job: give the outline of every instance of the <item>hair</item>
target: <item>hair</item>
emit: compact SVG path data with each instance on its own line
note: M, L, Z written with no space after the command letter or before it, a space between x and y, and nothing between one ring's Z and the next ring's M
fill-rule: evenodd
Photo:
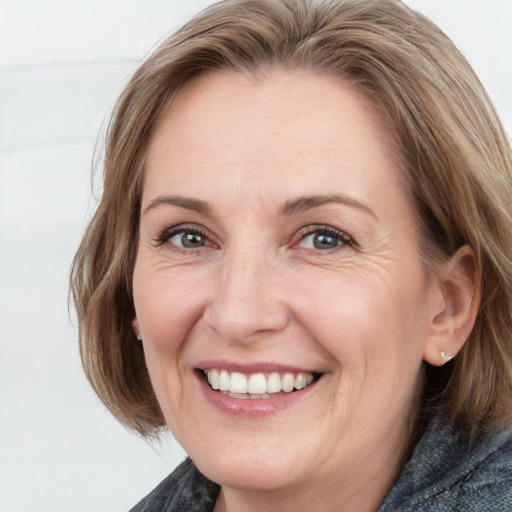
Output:
M369 95L394 132L399 156L417 212L425 265L450 256L464 243L472 247L481 275L482 299L474 329L454 361L440 368L425 366L423 398L435 396L435 403L453 423L462 426L472 435L492 429L512 427L512 161L510 145L494 107L470 65L445 34L428 19L396 0L228 0L212 5L166 40L137 70L117 102L108 127L105 146L103 195L74 259L71 276L71 292L77 310L81 356L88 379L103 402L124 425L146 436L156 435L165 423L151 385L141 344L136 340L131 324L135 314L132 293L132 278L136 257L143 171L148 145L158 121L180 91L195 78L208 72L231 70L255 76L272 68L300 69L342 80Z

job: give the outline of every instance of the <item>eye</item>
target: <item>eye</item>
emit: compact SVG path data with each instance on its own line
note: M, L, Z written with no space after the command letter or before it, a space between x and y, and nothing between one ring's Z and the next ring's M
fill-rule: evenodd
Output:
M302 235L299 245L302 248L324 251L335 249L341 246L353 246L353 241L350 236L343 232L328 226L324 226L322 227L318 227Z
M182 225L167 230L160 234L156 241L159 245L166 243L180 249L190 250L199 249L206 246L211 245L207 235L200 229L194 226L189 228Z
M175 246L184 248L193 249L197 248L202 247L206 244L206 240L205 236L201 234L196 232L186 231L181 231L169 237L168 241Z

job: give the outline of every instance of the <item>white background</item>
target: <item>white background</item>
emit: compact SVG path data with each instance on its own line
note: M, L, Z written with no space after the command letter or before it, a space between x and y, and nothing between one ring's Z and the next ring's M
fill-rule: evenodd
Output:
M70 263L95 203L91 193L91 164L96 137L114 99L139 61L167 34L210 1L206 0L0 0L0 512L126 512L184 457L180 447L169 438L158 445L148 445L115 422L89 388L79 362L76 327L67 315L67 286ZM501 113L509 135L512 131L512 0L409 0L409 4L431 17L453 38L472 63Z

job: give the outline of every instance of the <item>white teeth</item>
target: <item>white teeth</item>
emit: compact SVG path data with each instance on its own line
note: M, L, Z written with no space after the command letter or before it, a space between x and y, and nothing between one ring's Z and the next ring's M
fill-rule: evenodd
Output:
M281 374L277 372L273 372L269 374L259 373L248 375L238 372L232 372L231 374L225 370L210 369L205 372L208 382L212 389L221 391L234 398L252 399L271 398L272 394L276 394L282 392L289 393L294 390L302 390L313 382L314 376L309 373L297 373L299 374L287 373Z
M267 392L270 393L277 393L281 391L281 379L279 374L274 372L270 374L267 380Z
M294 385L295 389L299 390L303 389L306 385L306 375L304 374L299 374L295 377L295 381Z
M244 374L236 372L232 372L230 380L230 387L229 391L232 393L244 394L247 393L247 378Z
M219 378L219 390L224 391L229 391L230 389L230 377L228 372L224 370L223 369L220 373Z
M219 372L216 370L212 370L208 372L208 381L211 385L212 389L217 390L219 389Z
M294 389L295 380L294 375L290 373L285 373L282 379L281 385L282 387L282 391L289 393L290 392Z
M263 373L259 373L257 374L252 374L249 378L247 388L247 392L250 394L263 394L267 392L267 383L265 377Z

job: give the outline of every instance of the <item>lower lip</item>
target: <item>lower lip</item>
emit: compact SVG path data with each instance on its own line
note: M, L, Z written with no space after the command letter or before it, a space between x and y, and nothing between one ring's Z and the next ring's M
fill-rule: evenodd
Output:
M279 395L274 398L256 399L239 399L228 396L218 391L213 390L206 382L201 371L195 371L201 390L208 402L223 413L231 416L240 417L253 417L255 418L269 416L283 411L294 406L303 399L307 397L316 386L316 381L300 391L295 391L285 395Z

